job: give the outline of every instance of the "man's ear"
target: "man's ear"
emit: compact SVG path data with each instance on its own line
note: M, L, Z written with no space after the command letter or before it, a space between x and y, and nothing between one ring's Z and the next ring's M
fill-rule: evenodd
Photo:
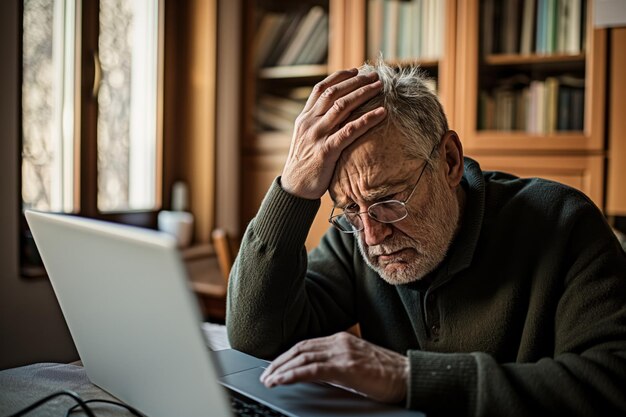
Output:
M441 143L443 155L442 161L445 162L444 166L446 179L450 187L456 187L461 181L464 171L463 151L461 142L456 132L452 130L448 130L444 135Z

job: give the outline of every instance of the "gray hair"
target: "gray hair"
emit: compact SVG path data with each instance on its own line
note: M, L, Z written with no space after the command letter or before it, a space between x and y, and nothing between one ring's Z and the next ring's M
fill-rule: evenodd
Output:
M373 65L367 63L359 68L359 74L377 73L383 85L382 92L362 105L353 112L353 116L359 116L382 105L387 111L387 116L384 122L374 130L394 127L406 140L406 153L411 157L427 160L432 167L437 166L437 152L432 152L448 129L448 122L442 106L430 86L432 82L419 66L393 67L387 64L381 58Z

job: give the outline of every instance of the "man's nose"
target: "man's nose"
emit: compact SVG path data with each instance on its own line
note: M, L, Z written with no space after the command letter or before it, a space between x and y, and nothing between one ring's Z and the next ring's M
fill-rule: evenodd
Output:
M363 224L363 228L362 232L365 239L365 243L369 246L372 246L380 244L390 235L393 233L391 225L384 223L379 222L373 219L365 213L361 215Z

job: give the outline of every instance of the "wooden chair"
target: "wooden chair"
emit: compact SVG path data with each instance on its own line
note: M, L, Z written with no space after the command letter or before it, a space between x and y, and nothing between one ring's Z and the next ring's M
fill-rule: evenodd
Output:
M202 308L205 319L216 322L224 322L226 313L226 300L229 274L234 260L234 254L232 242L226 231L222 229L215 229L212 233L212 239L215 252L215 259L210 260L213 262L217 261L217 268L219 271L219 278L208 281L192 281L192 287L197 296ZM210 269L215 270L215 265Z
M235 255L230 238L225 230L218 228L212 231L212 239L218 263L225 285L227 285L231 268L235 259Z

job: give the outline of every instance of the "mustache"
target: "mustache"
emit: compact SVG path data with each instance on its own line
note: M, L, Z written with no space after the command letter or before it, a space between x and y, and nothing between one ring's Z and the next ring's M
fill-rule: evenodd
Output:
M383 255L388 255L401 250L409 248L419 249L416 241L407 237L399 236L400 237L395 237L391 240L374 246L366 246L367 250L367 254L371 257L375 257Z

